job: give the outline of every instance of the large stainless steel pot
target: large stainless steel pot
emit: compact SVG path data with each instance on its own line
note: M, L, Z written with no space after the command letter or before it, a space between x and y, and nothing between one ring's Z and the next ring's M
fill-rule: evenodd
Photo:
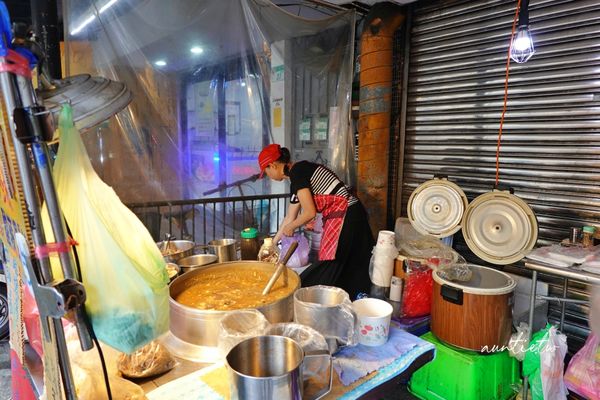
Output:
M275 264L256 261L236 261L224 263L213 264L191 271L175 279L170 286L170 331L178 338L189 343L202 346L218 346L219 321L229 311L201 310L180 304L175 299L181 292L194 284L194 278L205 273L222 269L231 269L238 270L262 268L270 274L275 271ZM300 279L297 273L287 268L288 282L293 288L289 295L273 302L257 308L262 312L270 323L289 322L293 320L293 294L300 286ZM279 279L284 279L282 275Z

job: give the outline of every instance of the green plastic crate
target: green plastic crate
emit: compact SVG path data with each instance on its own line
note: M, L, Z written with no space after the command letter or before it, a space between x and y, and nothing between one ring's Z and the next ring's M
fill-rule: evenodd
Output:
M442 343L429 331L421 338L434 344L436 348L435 359L416 371L412 376L409 386L411 392L419 398L429 400L504 400L514 397L516 385L520 384L520 363L515 359L509 356L508 351L489 354L481 354L469 351L458 350Z

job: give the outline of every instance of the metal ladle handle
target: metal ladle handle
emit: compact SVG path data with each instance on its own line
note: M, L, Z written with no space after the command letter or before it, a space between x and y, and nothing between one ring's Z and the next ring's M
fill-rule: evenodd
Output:
M262 293L263 296L268 294L276 281L279 277L286 267L287 263L299 245L297 241L293 241L284 257L281 261L277 263L275 272L274 272Z

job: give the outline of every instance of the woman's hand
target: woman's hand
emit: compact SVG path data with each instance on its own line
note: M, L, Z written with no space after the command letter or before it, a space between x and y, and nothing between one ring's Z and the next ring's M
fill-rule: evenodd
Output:
M295 230L294 226L291 224L286 224L282 229L282 233L286 236L290 237L294 235Z

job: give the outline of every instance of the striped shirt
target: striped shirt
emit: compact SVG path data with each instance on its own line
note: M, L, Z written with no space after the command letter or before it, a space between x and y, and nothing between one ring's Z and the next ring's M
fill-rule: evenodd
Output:
M349 188L339 179L335 173L323 165L305 161L299 161L294 164L290 170L289 174L290 178L291 200L293 204L300 202L297 196L298 191L305 188L309 188L313 196L318 195L325 195L340 196L346 198L348 202L348 207L358 202L357 198L351 194ZM324 210L316 210L321 213Z

